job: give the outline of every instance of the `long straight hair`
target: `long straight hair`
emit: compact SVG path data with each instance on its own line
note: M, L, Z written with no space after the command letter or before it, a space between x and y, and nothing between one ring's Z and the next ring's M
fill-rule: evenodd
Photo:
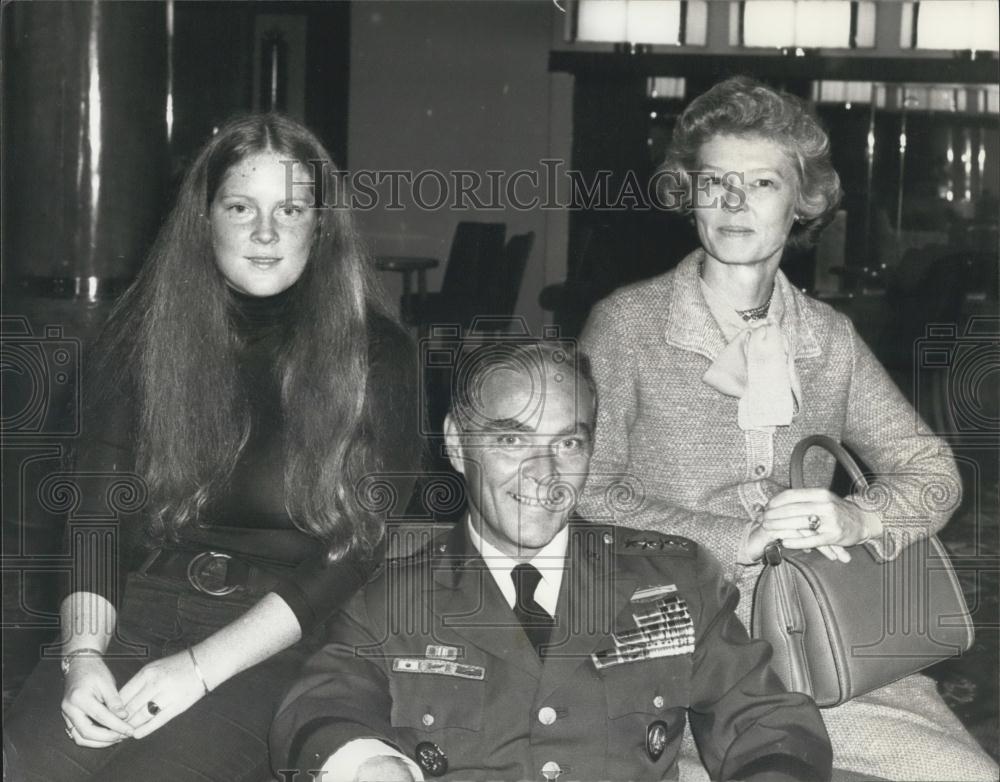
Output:
M106 392L125 387L138 401L136 421L137 469L146 481L151 503L150 532L174 540L185 526L197 522L200 511L229 477L250 434L249 398L239 381L236 356L238 343L229 314L230 292L215 262L208 214L211 204L228 171L249 157L266 151L286 155L319 175L337 172L319 139L299 123L275 113L243 117L224 126L203 148L183 180L176 203L136 281L112 313L102 339L98 377ZM346 208L321 209L307 266L294 289L294 305L286 309L285 340L277 360L285 438L284 499L289 516L298 528L326 542L332 560L352 549L370 551L382 537L381 522L359 505L354 489L357 479L380 466L363 429L368 368L368 314L388 314Z

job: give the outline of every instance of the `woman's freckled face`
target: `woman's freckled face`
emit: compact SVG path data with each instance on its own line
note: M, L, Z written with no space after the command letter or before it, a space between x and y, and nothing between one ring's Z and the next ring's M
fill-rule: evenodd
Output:
M242 293L260 297L272 296L286 290L300 278L306 266L317 227L318 217L312 206L310 188L297 185L290 200L287 191L287 156L269 150L246 158L228 170L210 206L210 223L216 263L229 285ZM297 162L293 168L291 179L298 183L312 181L311 171Z

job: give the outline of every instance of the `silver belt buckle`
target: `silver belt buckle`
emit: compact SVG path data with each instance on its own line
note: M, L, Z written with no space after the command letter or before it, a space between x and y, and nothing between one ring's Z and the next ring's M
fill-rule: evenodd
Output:
M217 561L227 561L233 558L229 554L211 551L205 551L193 556L187 567L187 578L190 584L198 591L211 596L225 596L234 592L239 586L225 586L214 589L204 585L201 581L205 567Z

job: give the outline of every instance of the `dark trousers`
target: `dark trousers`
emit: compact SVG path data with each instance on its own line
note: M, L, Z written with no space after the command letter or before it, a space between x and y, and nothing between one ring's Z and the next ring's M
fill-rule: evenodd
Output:
M60 707L64 687L58 659L43 659L29 677L4 721L5 760L10 781L23 779L27 782L186 782L257 782L270 779L267 740L271 720L284 691L308 655L318 645L310 638L227 681L143 740L127 739L111 747L97 749L77 746L66 734ZM241 590L224 597L203 596L185 582L132 574L128 582L117 625L118 632L108 649L107 661L120 689L146 662L180 651L204 639L248 610L262 596Z

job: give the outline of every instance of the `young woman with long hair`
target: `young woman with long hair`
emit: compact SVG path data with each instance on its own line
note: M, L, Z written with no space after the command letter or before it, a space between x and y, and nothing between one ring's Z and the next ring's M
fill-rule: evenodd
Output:
M259 780L267 774L266 738L276 701L317 638L319 626L365 581L380 556L384 529L384 487L403 504L413 483L397 476L415 472L419 456L415 355L405 335L386 312L346 208L318 208L315 177L334 172L328 153L311 131L287 118L272 114L246 117L221 128L195 159L140 276L111 315L97 349L76 478L89 502L114 506L116 493L131 484L134 511L123 516L113 545L101 551L95 537L71 528L74 580L63 603L60 656L42 660L14 704L5 727L7 757L31 780Z

